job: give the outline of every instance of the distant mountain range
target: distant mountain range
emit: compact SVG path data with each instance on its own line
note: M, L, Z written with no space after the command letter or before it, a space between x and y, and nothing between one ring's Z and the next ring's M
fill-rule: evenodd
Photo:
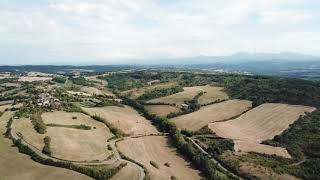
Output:
M320 61L320 57L310 55L295 53L286 52L278 53L249 53L241 52L228 56L201 56L181 58L163 59L149 59L139 60L135 61L138 62L142 64L197 64L220 63L240 63L252 61L277 61L281 62L286 61Z
M231 72L247 72L250 74L275 75L280 76L301 78L305 79L320 80L320 57L295 53L237 53L229 56L203 56L169 59L147 59L119 61L122 65L85 65L81 66L71 65L63 65L59 66L55 65L33 65L11 66L0 66L0 72L6 72L4 71L15 72L36 71L53 73L58 71L71 72L78 69L87 70L98 72L123 70L132 69L143 69L147 68L168 69L175 68L184 69L192 69L208 71ZM92 60L90 64L95 64ZM122 62L127 62L126 65Z

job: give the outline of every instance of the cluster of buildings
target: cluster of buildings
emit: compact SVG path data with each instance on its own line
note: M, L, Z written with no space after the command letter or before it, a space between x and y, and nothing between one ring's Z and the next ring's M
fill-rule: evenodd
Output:
M60 100L56 98L51 95L52 94L46 93L42 93L40 94L39 95L37 101L37 105L41 107L46 107L59 108L61 105Z

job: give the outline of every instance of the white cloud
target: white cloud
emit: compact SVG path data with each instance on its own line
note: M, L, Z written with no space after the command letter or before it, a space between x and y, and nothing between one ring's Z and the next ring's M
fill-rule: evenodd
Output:
M300 23L313 18L315 15L310 14L302 12L287 10L289 11L271 11L263 12L259 15L261 16L260 22L264 24L295 24Z
M46 51L51 57L65 59L101 59L118 58L171 57L196 56L201 54L212 55L220 55L240 51L296 51L316 53L320 50L319 41L310 41L303 32L317 32L319 25L305 23L313 22L317 17L316 0L227 0L223 1L217 0L164 1L148 0L55 0L46 5L22 10L15 10L11 8L0 7L0 46L10 44L13 52L24 52L26 49L19 49L21 44L29 46L27 53L36 57L41 53L41 57L45 58ZM313 33L312 38L316 39L320 37L319 33ZM277 26L266 26L270 24L276 24ZM14 53L15 57L22 53ZM304 8L299 7L304 4Z

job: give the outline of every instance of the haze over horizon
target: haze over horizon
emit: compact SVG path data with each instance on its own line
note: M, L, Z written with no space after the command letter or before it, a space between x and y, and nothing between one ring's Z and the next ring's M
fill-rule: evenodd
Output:
M27 64L105 64L144 63L135 60L146 60L173 59L202 56L228 56L239 52L260 53L269 53L292 52L316 56L320 56L320 1L312 0L229 0L224 1L212 0L195 1L167 0L49 0L35 1L1 0L0 5L0 64L6 65Z

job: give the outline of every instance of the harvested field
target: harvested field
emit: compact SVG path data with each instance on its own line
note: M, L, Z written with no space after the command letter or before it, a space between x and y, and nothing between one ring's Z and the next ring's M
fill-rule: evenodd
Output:
M80 160L102 160L106 158L111 153L105 150L105 146L107 139L113 137L112 133L109 130L103 123L95 121L90 117L81 113L69 113L61 111L56 112L51 112L42 114L43 121L47 124L52 123L62 125L79 125L83 124L91 127L91 130L85 130L68 128L58 127L47 127L47 131L46 135L51 136L51 148L54 156L65 159L82 161ZM76 119L72 118L76 116Z
M42 115L43 120L46 124L71 125L80 125L82 124L91 127L91 130L86 130L70 128L60 127L47 127L47 132L44 134L40 134L35 131L31 123L30 119L23 118L18 120L14 121L15 127L15 131L21 133L25 141L34 146L40 150L44 147L43 138L48 135L51 139L51 146L52 156L63 159L77 161L82 161L103 160L107 158L112 152L107 151L105 147L107 140L113 136L107 127L102 123L96 121L92 119L88 116L80 113L70 113L59 111L55 112L49 112ZM71 118L73 117L78 117L75 119Z
M151 113L155 114L159 116L166 117L169 113L173 112L174 113L181 112L180 108L174 106L166 105L148 105L144 106L146 110L147 110Z
M15 130L16 133L18 133L22 134L24 140L41 151L44 145L43 140L43 139L45 136L45 134L41 134L37 133L32 124L30 119L28 118L20 118L22 119L14 120L13 122L13 126Z
M0 164L1 168L0 169L1 179L10 180L19 180L23 179L30 180L44 180L42 179L51 180L61 179L76 180L88 180L93 179L82 174L69 170L63 168L59 168L50 166L47 166L37 163L30 159L30 156L20 153L19 153L17 148L12 146L12 141L6 138L4 138L3 134L6 130L5 126L6 126L7 122L12 115L12 112L6 112L0 119Z
M4 105L12 104L14 101L15 100L9 100L7 101L0 101L0 107ZM1 109L2 109L2 108L1 107ZM0 111L1 111L1 110L0 109Z
M116 174L110 179L113 180L129 180L127 179L134 180L139 180L140 177L140 173L139 169L132 164L131 163L127 163L127 165L123 168Z
M129 138L119 142L118 143L119 150L126 156L144 165L149 173L150 175L150 179L161 179L165 180L169 179L173 176L177 177L177 179L199 179L201 178L199 174L200 172L192 168L191 169L191 164L179 156L175 151L168 143L168 138L161 136L144 136L146 137L134 138ZM157 169L149 163L152 161L159 167ZM169 164L169 167L165 166L165 162Z
M85 78L88 80L94 81L101 84L101 85L106 86L108 85L108 82L106 80L98 79L97 76L86 76Z
M168 103L173 104L180 105L184 103L184 101L192 100L198 93L203 92L207 92L203 95L204 97L199 97L199 103L201 104L205 104L219 100L217 99L223 100L228 98L227 94L223 92L221 87L213 87L209 85L205 86L183 87L184 91L171 95L154 99L153 99L147 102L154 103L160 102L163 103Z
M27 77L23 76L25 77L21 77L17 80L21 82L27 82L42 81L48 81L52 79L52 77Z
M315 108L306 106L292 105L272 103L267 103L259 106L251 110L237 118L233 120L222 122L213 123L209 124L209 128L218 135L218 136L235 140L236 149L245 152L255 151L261 153L270 154L274 154L285 157L289 158L288 154L285 149L279 150L280 149L275 147L273 151L271 147L262 146L258 144L265 140L272 139L276 135L280 134L289 127L290 124L297 120L300 116L305 114L305 112L311 112L315 110ZM256 147L251 143L256 143L257 145Z
M142 95L147 91L151 91L157 89L169 88L177 85L177 83L175 82L169 82L167 83L163 83L155 84L140 88L136 88L121 92L121 95L128 95L130 98L135 99L136 99Z
M93 95L104 95L104 93L100 90L98 88L86 86L82 86L80 91L81 91L88 94Z
M202 105L206 104L211 103L218 100L224 100L229 98L227 94L223 91L223 87L215 87L207 85L208 86L203 86L202 89L206 93L199 97L198 101L200 105Z
M18 108L22 106L22 104L18 104L14 105L10 104L6 104L4 105L0 105L0 112L3 112L7 109L11 109L13 107ZM3 100L2 102L4 102Z
M136 112L135 110L128 106L123 107L111 106L105 106L107 107L89 108L84 108L83 106L83 110L91 115L97 115L105 119L106 121L114 126L119 129L126 134L135 135L145 135L149 134L158 133L158 132L155 127L151 124L151 122L147 120Z
M21 84L15 83L2 83L4 84L0 84L0 86L9 87L21 87Z
M244 100L229 100L223 102L210 105L202 107L201 109L195 112L177 117L172 119L179 128L195 131L200 129L206 126L210 123L220 121L226 120L241 114L242 113L246 111L252 107L252 103L250 101Z

